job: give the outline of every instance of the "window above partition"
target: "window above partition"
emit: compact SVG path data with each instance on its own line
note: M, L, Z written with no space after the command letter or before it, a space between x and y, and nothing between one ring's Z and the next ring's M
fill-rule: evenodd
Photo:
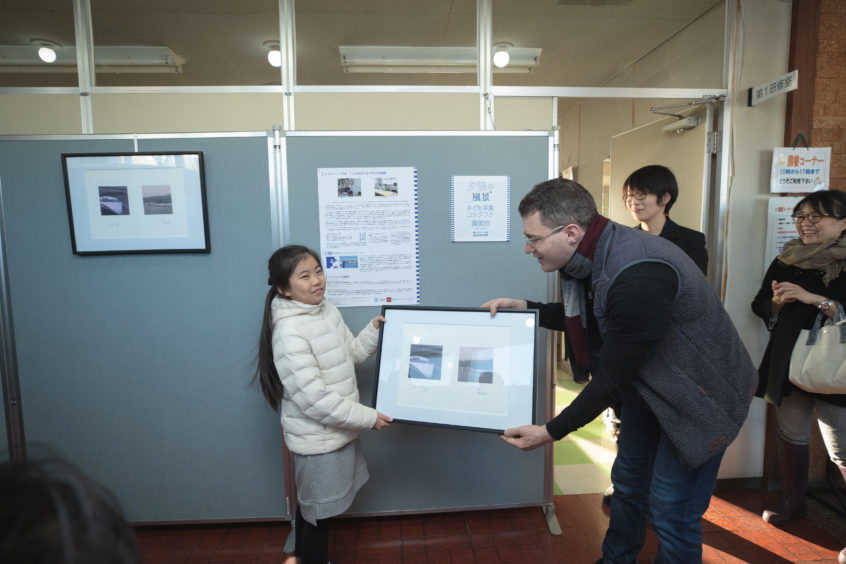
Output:
M0 9L0 87L44 87L48 86L75 87L78 83L75 48L73 3L69 1L25 0L5 0Z
M679 88L686 87L723 88L725 0L522 0L492 0L492 44L541 49L538 65L529 72L493 73L493 85L498 86L546 86Z
M477 84L476 55L476 0L339 0L301 1L295 3L296 47L296 81L298 85L405 85L472 86Z
M725 0L490 0L491 28L477 14L478 0L207 0L90 0L95 86L223 87L282 86L283 69L269 65L267 53L280 44L280 7L292 2L294 81L300 87L465 87L480 87L477 66L479 34L490 32L491 57L509 56L509 63L490 67L493 86L562 87L724 88ZM0 8L0 86L77 86L74 0L6 0ZM54 46L57 62L45 64L36 57L38 46Z
M91 0L91 22L93 41L94 85L99 86L239 86L280 85L281 70L268 64L267 51L279 42L279 0L253 0L196 2L192 0ZM78 86L76 45L73 0L6 0L0 9L0 86ZM57 61L48 63L38 61L36 42L57 43ZM26 64L13 65L2 49L7 45L15 46L15 54L31 47Z
M96 82L97 86L239 86L278 85L281 81L280 69L270 65L267 58L268 49L279 42L279 9L277 0L198 1L192 0L91 0Z

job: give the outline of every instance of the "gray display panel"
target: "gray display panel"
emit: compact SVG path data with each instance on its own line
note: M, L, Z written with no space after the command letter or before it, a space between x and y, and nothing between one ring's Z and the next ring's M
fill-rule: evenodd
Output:
M417 169L420 283L421 306L476 307L488 299L501 296L547 299L547 278L530 255L525 255L517 204L533 185L549 177L550 138L546 135L513 135L481 132L476 135L452 134L289 134L285 140L287 160L287 198L289 243L305 244L319 251L317 169L335 167L413 167ZM544 448L526 453L509 446L496 435L463 430L396 425L384 431L361 433L371 478L358 495L349 513L414 512L545 503L545 476ZM508 242L451 243L450 179L456 175L510 176L511 191L511 236ZM346 322L355 334L381 310L376 307L341 308ZM545 354L541 353L538 363L537 423L544 419L547 399ZM361 398L371 398L376 369L375 362L372 358L359 367ZM537 349L546 351L546 337L541 331Z
M133 522L167 522L287 517L278 416L267 407L258 390L248 388L265 291L266 261L273 249L267 139L264 134L142 137L137 141L139 151L200 151L204 153L212 253L205 255L75 256L72 251L61 169L61 154L135 151L135 141L127 136L0 138L0 178L3 188L7 251L25 431L29 445L48 444L114 492ZM422 305L472 307L496 295L545 299L548 279L523 252L517 203L532 185L548 177L549 139L546 135L480 135L288 136L285 140L288 172L286 213L292 241L319 248L316 184L316 168L339 166L416 166L418 173ZM521 453L490 433L396 426L382 433L362 433L372 479L361 491L350 513L407 512L544 503L544 452ZM450 191L451 175L508 175L511 180L511 241L492 243L450 243ZM348 325L356 332L380 310L375 307L343 308ZM362 397L371 397L376 363L371 359L359 367ZM538 386L538 422L545 418L546 387ZM545 379L544 354L540 355L538 373ZM543 333L538 348L546 349Z
M256 389L248 388L266 287L266 259L272 251L267 136L263 133L215 137L177 136L138 139L139 151L200 151L204 153L212 253L120 256L76 256L72 252L60 154L135 151L131 138L0 139L0 164L6 221L7 249L25 431L31 454L36 444L47 444L114 492L132 522L157 522L286 517L279 421Z

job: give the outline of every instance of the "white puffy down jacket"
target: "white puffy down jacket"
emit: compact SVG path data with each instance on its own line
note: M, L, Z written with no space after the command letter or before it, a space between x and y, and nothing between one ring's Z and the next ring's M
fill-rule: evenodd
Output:
M378 343L378 330L369 321L356 338L352 336L337 308L325 300L317 305L310 305L276 296L271 305L273 326L272 343L274 362L284 389L281 405L281 423L287 447L293 452L305 455L328 453L337 450L355 439L361 430L372 428L377 419L377 411L360 403L354 366L372 355Z

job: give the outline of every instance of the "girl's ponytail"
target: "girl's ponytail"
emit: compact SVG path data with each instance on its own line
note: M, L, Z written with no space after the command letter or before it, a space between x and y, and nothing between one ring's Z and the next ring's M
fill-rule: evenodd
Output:
M279 411L283 393L283 387L274 363L272 343L273 324L271 306L273 299L277 296L285 297L278 292L288 288L291 277L298 263L306 256L312 256L320 265L320 256L314 251L304 246L298 245L289 245L278 249L273 253L268 261L268 283L271 287L266 297L265 305L260 334L257 361L257 368L252 380L252 385L260 385L262 391L268 402L275 411Z
M272 345L272 330L271 307L272 300L278 295L275 287L271 287L267 293L259 340L257 364L257 368L252 381L253 386L259 384L263 394L270 405L275 411L279 410L283 392L283 387L274 363Z

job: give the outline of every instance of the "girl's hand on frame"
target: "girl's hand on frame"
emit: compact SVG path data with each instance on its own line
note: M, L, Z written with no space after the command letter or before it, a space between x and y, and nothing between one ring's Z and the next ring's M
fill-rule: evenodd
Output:
M392 418L377 411L377 420L372 429L377 431L385 428L390 426L390 425L393 420Z
M380 315L373 318L371 322L375 328L379 329L381 325L381 324L386 322L386 318L385 317Z

